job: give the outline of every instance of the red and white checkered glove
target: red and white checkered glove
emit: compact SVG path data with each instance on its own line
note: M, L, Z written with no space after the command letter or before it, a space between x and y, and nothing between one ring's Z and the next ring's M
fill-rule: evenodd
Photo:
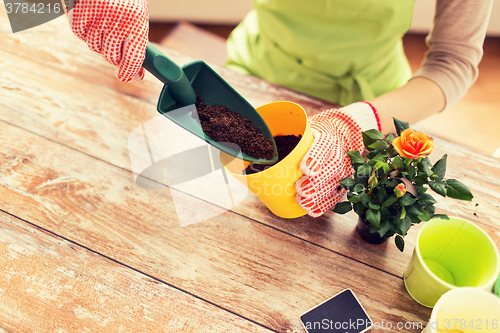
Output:
M149 9L147 0L78 0L74 6L70 6L68 14L69 22L74 34L85 42L92 50L101 54L112 64L119 67L114 75L122 82L128 82L133 79L142 80L145 72L142 67L148 42L149 22ZM66 0L66 11L68 11L68 4L75 0Z
M311 217L318 217L339 202L345 193L345 189L338 191L339 181L352 174L353 170L346 151L358 150L363 152L362 130L380 127L375 109L369 104L365 102L359 102L340 109L325 110L309 119L314 139L313 143L298 165L304 174L296 181L295 186L297 192L296 201Z

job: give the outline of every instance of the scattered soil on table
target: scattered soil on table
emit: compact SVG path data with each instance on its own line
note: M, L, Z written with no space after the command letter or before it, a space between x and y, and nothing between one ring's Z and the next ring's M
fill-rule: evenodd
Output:
M299 142L302 136L301 135L297 136L293 135L287 135L285 136L275 136L274 139L276 143L278 152L278 158L277 164L288 155L296 146ZM267 165L252 163L245 169L247 175L263 171L274 165Z
M196 105L200 122L204 133L211 139L219 143L229 142L238 145L241 151L254 158L259 158L272 159L274 155L274 149L272 140L264 136L258 128L254 127L250 120L234 112L227 107L215 105L211 106L204 104L203 100L199 95Z

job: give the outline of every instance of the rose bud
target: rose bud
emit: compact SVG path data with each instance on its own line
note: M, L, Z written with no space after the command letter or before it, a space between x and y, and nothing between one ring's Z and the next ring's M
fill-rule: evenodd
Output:
M368 182L368 184L370 188L374 188L376 185L377 187L378 181L377 177L373 174L372 175L369 179Z
M406 188L404 183L399 183L394 189L395 196L399 198L403 196L406 192Z

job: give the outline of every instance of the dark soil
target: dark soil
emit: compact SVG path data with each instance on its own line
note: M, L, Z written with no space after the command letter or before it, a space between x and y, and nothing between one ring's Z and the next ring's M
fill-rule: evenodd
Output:
M297 136L293 135L289 135L285 136L276 136L274 137L277 147L279 160L278 158L277 164L283 159L294 149L301 139L301 135ZM246 175L255 173L260 172L272 166L273 165L264 165L260 164L252 163L245 169Z
M217 142L223 143L227 142L235 144L239 146L241 151L254 158L259 158L272 159L274 155L274 149L272 141L261 133L260 129L254 127L250 120L234 112L225 106L219 106L215 105L211 106L204 104L202 98L198 97L196 106L203 131L209 138Z

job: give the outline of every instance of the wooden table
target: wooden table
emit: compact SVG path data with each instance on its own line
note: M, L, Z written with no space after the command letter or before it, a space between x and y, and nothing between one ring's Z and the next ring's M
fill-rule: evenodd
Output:
M149 74L144 82L121 84L113 75L114 68L71 34L65 17L23 33L0 33L0 332L279 332L298 331L297 319L300 314L346 288L351 288L378 327L377 332L420 332L417 322L425 326L431 311L412 300L403 286L402 274L411 256L418 225L406 236L407 249L401 254L391 240L381 246L364 243L355 232L356 216L327 213L319 218L304 217L290 220L275 217L252 193L232 209L205 221L185 227L180 227L172 200L174 189L144 189L135 184L128 152L128 136L139 125L157 116L156 103L162 85ZM431 156L433 162L448 152L448 177L457 178L469 186L476 197L471 203L437 197L439 211L474 221L500 245L500 167L497 159L436 138L436 147ZM246 76L213 66L229 83L255 106L278 100L298 102L311 114L330 107L328 103ZM186 195L188 214L213 209L211 202ZM181 65L192 60L172 49L163 51ZM8 23L2 18L0 31L9 30ZM397 323L411 323L401 330Z

